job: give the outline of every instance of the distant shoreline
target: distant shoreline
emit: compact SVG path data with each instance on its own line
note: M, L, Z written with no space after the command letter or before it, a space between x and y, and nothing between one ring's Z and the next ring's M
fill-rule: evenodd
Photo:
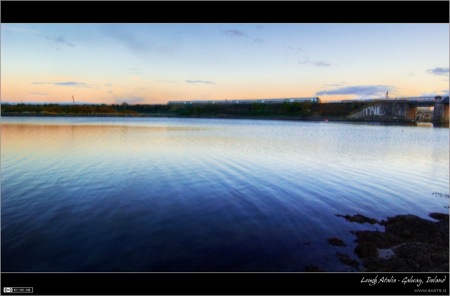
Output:
M349 118L349 114L365 107L365 103L354 102L350 104L324 104L310 103L256 104L204 105L197 106L187 105L130 105L126 104L100 105L70 105L48 104L43 105L35 104L1 104L1 116L9 117L13 116L20 117L86 117L149 118L182 118L227 119L272 120L323 122L351 122L414 125L418 122L431 122L432 114L423 110L417 121L408 119L399 119L369 118L365 119L357 118Z

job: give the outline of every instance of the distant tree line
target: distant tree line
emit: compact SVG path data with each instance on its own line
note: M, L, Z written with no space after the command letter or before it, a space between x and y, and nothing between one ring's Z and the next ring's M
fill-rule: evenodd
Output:
M103 104L94 105L88 104L67 104L63 105L57 104L1 104L1 115L16 115L73 116L148 116L175 117L248 117L252 118L265 117L289 117L302 118L333 117L337 118L344 117L350 113L360 108L364 107L367 103L335 103L325 104L289 102L278 104L266 104L262 103L242 104L196 104L184 105L180 104L164 105L150 105L142 104L130 105L126 103L109 105Z
M28 114L33 115L33 114L40 115L88 115L111 114L135 114L136 112L129 110L124 110L124 108L114 107L114 105L108 105L104 104L98 105L87 105L89 104L80 105L76 104L72 105L48 104L1 104L1 115L17 115L24 115Z

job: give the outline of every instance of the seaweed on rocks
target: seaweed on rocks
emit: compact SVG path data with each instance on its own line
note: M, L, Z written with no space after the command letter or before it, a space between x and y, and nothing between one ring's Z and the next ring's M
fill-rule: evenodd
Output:
M384 226L384 231L376 230L364 230L350 231L357 237L354 252L361 261L362 266L347 254L341 253L335 254L342 263L360 270L371 272L448 272L449 268L449 213L429 213L430 220L413 215L400 215L389 217L385 220L381 221L361 215L335 215L344 218L349 222L377 224ZM327 238L328 243L334 246L346 246L345 242L337 238ZM433 193L437 195L448 198L448 194Z
M338 238L332 237L327 239L328 243L334 246L343 247L348 245L346 244L345 244L343 240L342 240Z
M356 255L363 260L363 266L367 271L406 272L437 272L441 271L448 272L449 268L449 215L441 213L432 213L428 216L438 221L433 221L421 218L414 215L400 215L393 217L389 217L386 221L382 221L380 224L385 226L385 232L375 231L357 231L353 232L357 237L356 241L358 244L355 250ZM386 257L380 256L380 248L393 254Z
M379 252L377 247L374 243L370 242L365 242L358 244L356 248L355 249L355 254L360 258L369 258L378 257Z
M337 217L342 217L346 219L346 221L359 223L362 224L364 223L375 224L379 222L375 219L371 218L358 214L352 216L350 215L345 215L336 214Z

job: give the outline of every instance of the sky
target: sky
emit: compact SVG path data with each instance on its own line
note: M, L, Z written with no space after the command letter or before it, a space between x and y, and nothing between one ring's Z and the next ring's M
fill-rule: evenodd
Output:
M72 95L76 102L106 104L165 104L169 101L186 100L219 100L308 97L318 96L324 101L384 97L387 91L390 97L449 95L449 24L244 24L25 24L9 23L1 25L1 101L22 103L72 103Z

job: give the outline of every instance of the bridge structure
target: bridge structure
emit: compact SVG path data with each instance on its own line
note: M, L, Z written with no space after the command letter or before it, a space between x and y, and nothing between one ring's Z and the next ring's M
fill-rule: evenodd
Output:
M417 107L434 107L432 122L437 124L449 122L449 97L434 96L436 97L405 97L390 99L380 99L358 100L358 102L367 102L367 105L353 112L347 116L348 119L368 121L390 121L394 122L399 121L408 122L414 122L417 118Z
M417 108L422 107L434 107L432 122L439 124L449 124L449 97L433 96L409 97L402 97L390 98L386 96L385 98L349 100L332 101L322 102L319 97L284 98L270 99L232 100L219 100L207 101L203 100L185 101L169 101L167 105L184 105L189 106L196 105L198 106L214 104L224 106L228 105L271 104L298 103L308 103L317 106L329 104L336 106L336 109L342 109L342 104L350 104L357 103L360 108L353 111L349 114L341 114L349 120L362 121L393 122L413 122L417 121ZM329 106L332 110L335 106Z

